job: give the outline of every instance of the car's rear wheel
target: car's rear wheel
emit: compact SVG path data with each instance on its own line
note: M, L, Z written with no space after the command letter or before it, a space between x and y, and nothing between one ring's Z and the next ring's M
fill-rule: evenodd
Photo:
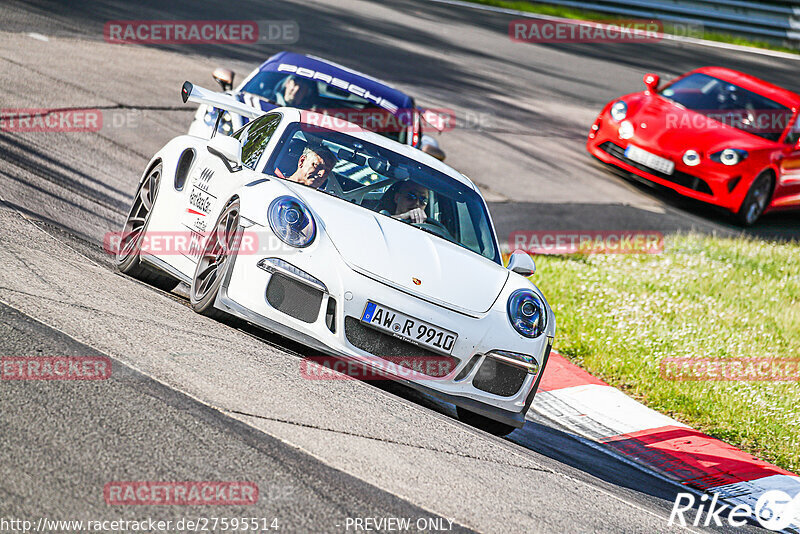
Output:
M752 184L739 210L736 215L737 221L744 226L751 226L759 219L768 205L772 192L774 181L772 173L767 171L759 175Z
M202 253L197 264L190 289L190 300L193 310L201 314L218 319L223 319L226 314L213 306L219 292L223 279L232 260L232 256L236 253L240 237L238 232L240 216L240 203L237 198L228 203L218 218L207 239Z
M130 211L122 230L120 242L116 254L115 263L120 272L166 291L172 291L180 282L172 277L142 263L141 258L141 249L143 237L146 231L157 196L162 174L162 166L159 162L147 175L138 188Z
M516 429L516 427L494 420L458 406L456 406L458 419L464 423L477 428L495 436L506 436Z

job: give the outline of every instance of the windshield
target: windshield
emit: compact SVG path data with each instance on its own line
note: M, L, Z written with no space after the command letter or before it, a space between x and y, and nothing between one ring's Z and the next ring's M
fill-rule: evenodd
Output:
M329 170L319 188L323 191L389 218L411 225L418 229L459 245L500 264L501 260L485 204L481 196L470 187L419 162L394 152L343 133L296 122L288 128L275 152L264 168L265 173L303 183L303 172L307 169L309 175ZM320 167L314 167L312 162L318 162Z
M241 90L264 98L270 102L280 106L288 106L325 113L347 120L406 145L412 121L418 121L418 117L407 110L400 110L394 114L370 101L346 90L326 83L320 80L310 80L290 73L269 71L261 71L246 83Z
M779 141L793 114L790 109L759 94L749 91L729 82L705 74L695 73L676 81L662 90L661 95L711 119L771 141Z

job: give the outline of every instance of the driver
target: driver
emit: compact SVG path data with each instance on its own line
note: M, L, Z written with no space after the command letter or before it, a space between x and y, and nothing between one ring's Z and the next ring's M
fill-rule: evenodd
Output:
M411 181L406 181L400 183L394 191L393 195L389 192L390 196L387 209L381 210L382 214L391 216L397 219L408 221L416 224L426 222L427 216L425 211L428 201L429 190L423 186Z
M314 82L300 78L294 75L290 75L285 81L282 90L275 94L276 103L280 106L286 106L300 108L307 107L306 102L312 94L315 86Z
M325 147L320 145L309 145L303 151L298 160L297 169L294 173L287 177L277 168L275 174L279 177L311 187L318 188L324 184L337 161L337 159L331 151Z

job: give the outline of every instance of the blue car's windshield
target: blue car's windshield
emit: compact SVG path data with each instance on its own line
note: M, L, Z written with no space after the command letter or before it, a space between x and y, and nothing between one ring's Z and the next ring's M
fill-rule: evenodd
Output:
M290 178L300 168L300 158L310 150L324 153L324 157L331 159L332 169L321 189L346 201L410 224L420 229L462 246L497 263L502 264L485 203L480 195L472 188L422 163L387 149L353 137L344 133L299 123L290 126L263 171L282 178Z
M279 106L288 106L325 113L348 120L403 144L407 144L414 121L419 119L414 115L414 110L390 111L365 98L359 96L342 88L317 80L306 79L287 72L260 71L242 87L241 91L257 95Z

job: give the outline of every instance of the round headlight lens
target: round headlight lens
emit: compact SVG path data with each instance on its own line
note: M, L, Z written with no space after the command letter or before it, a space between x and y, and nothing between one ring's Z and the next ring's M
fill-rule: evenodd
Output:
M540 336L544 332L546 325L546 316L545 307L541 300L533 291L525 289L521 289L514 292L509 298L507 306L507 311L510 322L517 332L526 337L532 338Z
M721 152L720 156L720 160L723 164L731 166L738 164L740 160L740 156L739 152L733 149L726 149Z
M271 229L282 241L291 246L299 248L307 247L314 241L316 234L316 225L313 217L310 212L301 201L293 197L287 196L281 196L272 201L268 210L268 218Z
M700 164L701 158L698 152L694 150L690 149L685 152L682 159L684 164L688 166L695 166Z
M232 120L230 113L225 111L220 122L219 129L220 132L226 135L230 135L233 129Z
M620 125L618 132L619 137L622 139L631 139L634 134L634 128L633 124L629 121L625 119Z
M216 119L217 110L214 108L208 107L204 115L204 121L206 125L212 126Z
M610 110L610 114L612 118L616 121L621 121L625 119L627 115L627 104L621 100L616 102L611 106Z

